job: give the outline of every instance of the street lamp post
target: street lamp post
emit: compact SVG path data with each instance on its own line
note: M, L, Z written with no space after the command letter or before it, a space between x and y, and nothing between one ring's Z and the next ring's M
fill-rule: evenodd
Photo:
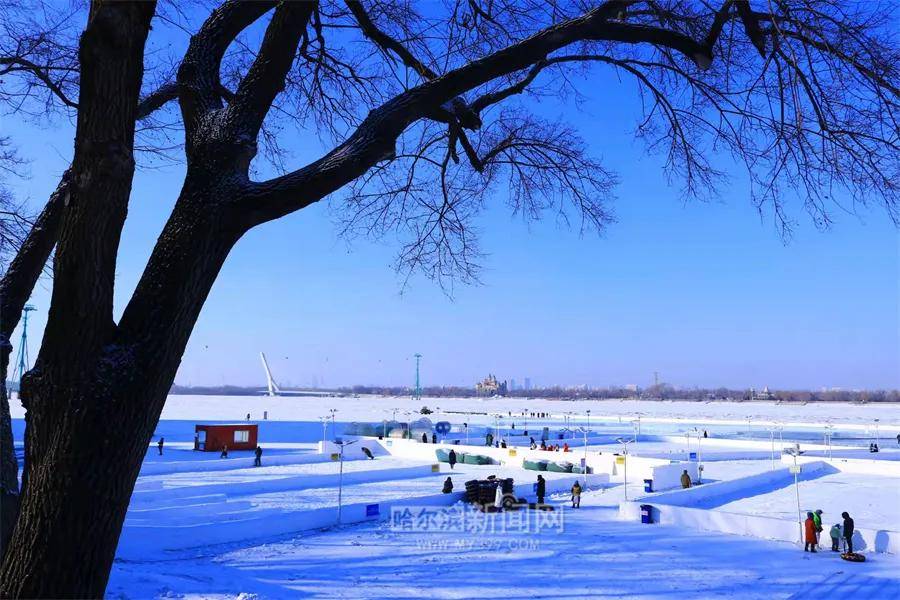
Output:
M698 451L697 455L698 463L698 479L697 483L702 485L702 473L703 469L702 460L701 446L702 436L702 432L696 427L694 427L694 430L697 435L698 441Z
M771 440L771 470L775 470L775 448L774 435L775 431L774 427L769 429Z
M623 447L623 480L624 498L627 502L628 498L627 491L627 444L631 443L635 440L628 440L621 438L617 438L617 442L621 443Z
M338 511L337 522L340 526L342 515L342 477L343 471L344 447L356 443L357 440L346 442L348 441L341 440L340 445L339 485L338 502Z
M801 470L800 466L798 464L797 459L800 452L798 443L787 451L794 457L794 464L792 470L794 477L795 488L796 492L798 521L800 538L800 543L803 544L803 517L802 519L798 476Z
M332 439L336 439L336 432L335 417L337 410L338 409L330 409L331 418L332 426Z
M327 440L328 417L324 416L319 418L321 423L322 423L323 429L323 450L324 448L324 444Z
M584 487L586 490L588 486L588 482L587 447L587 428L580 428L584 436L584 440L583 453L584 451L582 470L584 477Z
M589 409L588 408L586 412L587 416L587 429L590 430L590 416L591 410Z

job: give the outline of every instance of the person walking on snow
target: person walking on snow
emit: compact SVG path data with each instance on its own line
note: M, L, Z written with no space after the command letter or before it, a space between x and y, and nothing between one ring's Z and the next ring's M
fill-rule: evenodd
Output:
M815 525L812 512L807 512L807 518L804 523L804 552L817 552L816 547L816 536Z
M223 445L222 450L220 456L220 458L227 458L228 456L228 450L227 445Z
M539 505L544 504L545 493L546 489L546 482L542 475L539 474L537 477L537 486L536 490L537 496L537 502Z
M433 444L437 444L437 438L435 433L433 433L432 436L432 442Z
M682 474L680 478L681 484L683 489L690 488L692 484L690 475L689 475L687 470L685 469Z
M852 539L854 531L854 521L846 511L841 514L843 521L843 536L846 542L847 548L847 553L853 553Z
M449 452L448 459L449 464L451 469L453 469L455 464L457 463L457 456L454 450L452 448Z
M160 456L163 455L164 438L160 436L160 438L157 445L158 445L158 451Z
M839 552L839 547L840 539L842 536L842 528L841 524L836 523L831 527L830 531L830 535L832 542L832 552Z
M580 484L577 480L572 487L571 491L572 495L572 505L573 509L580 507L580 498L582 490Z
M443 484L442 493L447 494L452 493L453 489L453 485L452 480L450 476L448 476Z
M423 433L422 436L422 443L428 444L428 438L427 433Z
M821 516L823 513L822 509L817 509L813 514L813 518L815 526L816 532L816 543L818 547L820 540L820 536L823 529Z
M261 457L263 453L263 452L262 448L258 445L255 450L254 452L255 456L254 465L256 467L261 467Z

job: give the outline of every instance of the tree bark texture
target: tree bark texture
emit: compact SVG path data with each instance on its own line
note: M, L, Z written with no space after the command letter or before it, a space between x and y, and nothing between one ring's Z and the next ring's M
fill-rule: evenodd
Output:
M8 367L12 349L11 337L20 320L23 308L48 259L57 238L60 219L68 185L68 172L62 179L57 189L51 196L0 282L0 560L4 554L18 515L19 497L18 474L18 462L15 455L7 387Z
M74 157L54 265L53 298L41 348L34 369L24 378L20 394L26 409L25 470L19 517L0 569L0 596L19 598L102 597L106 585L122 521L140 461L126 460L136 450L129 415L122 405L136 400L133 387L118 387L108 376L118 370L107 359L115 344L116 329L112 318L113 286L119 238L125 218L134 170L133 145L136 113L143 71L143 50L155 6L154 2L96 2L92 6L79 48L81 75ZM106 419L112 405L125 415L117 424Z

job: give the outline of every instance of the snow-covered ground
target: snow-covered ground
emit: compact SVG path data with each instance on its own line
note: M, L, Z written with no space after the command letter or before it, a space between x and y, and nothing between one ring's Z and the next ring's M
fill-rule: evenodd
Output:
M823 518L828 525L840 521L842 511L848 511L859 527L897 530L896 514L900 504L900 479L847 473L835 473L799 483L801 510L810 511L821 509L825 512ZM788 520L796 518L797 510L796 492L792 484L763 494L748 497L721 505L716 510L738 513L771 516Z
M874 429L875 420L879 419L879 429L886 437L900 433L900 412L897 405L887 404L848 405L844 404L793 404L759 403L614 400L559 401L543 399L497 398L423 398L417 402L408 397L385 397L373 396L333 398L293 397L180 396L171 395L162 413L162 419L193 419L200 415L207 419L228 420L243 419L249 411L254 419L259 419L263 411L267 411L269 420L304 421L314 423L331 408L337 408L337 420L381 422L396 415L401 421L405 412L418 412L423 404L436 411L434 416L457 422L492 424L494 414L506 414L508 423L515 416L524 413L550 413L558 424L569 412L579 417L577 422L581 423L590 409L592 422L622 419L626 424L641 415L643 422L672 419L687 420L696 423L723 421L743 425L749 416L751 423L767 421L786 423L821 424L834 423L837 428L848 425Z
M783 439L821 444L824 423L834 425L834 443L859 447L834 451L835 456L899 460L895 437L900 427L896 406L782 405L756 403L623 402L427 398L416 404L407 398L347 398L170 396L135 487L108 590L109 597L260 598L326 597L373 598L565 597L706 598L716 596L751 598L895 597L900 581L900 556L872 553L864 565L849 564L830 554L805 555L793 544L618 520L618 506L627 496L620 479L585 494L582 510L563 512L565 527L522 535L451 531L411 532L378 520L336 528L338 494L344 507L396 507L451 504L439 491L448 475L459 492L467 479L512 476L528 500L537 473L512 465L442 465L434 473L430 453L420 460L386 455L379 445L376 460L346 460L342 466L316 450L316 442L345 434L354 423L415 420L423 403L437 411L428 418L452 422L451 440L468 434L474 444L498 427L513 446L526 446L548 426L552 439L590 421L589 452L620 453L617 436L630 437L639 426L645 438L629 446L629 454L683 461L691 449L682 434L698 425L716 439L703 444L704 481L724 481L765 473L773 467L766 422L783 423ZM827 523L848 509L860 528L890 528L900 501L900 478L831 472L800 483L803 508L824 508ZM259 428L264 467L253 467L251 452L231 452L229 459L192 450L195 423L246 421L248 412ZM744 495L715 503L709 510L794 519L797 504L792 485L747 490ZM568 489L577 474L542 472L551 488ZM570 438L573 453L547 453L547 457L578 461L583 437ZM866 449L877 418L883 451L871 456ZM629 480L627 499L644 497L642 481ZM21 443L22 409L14 403L14 438ZM336 422L319 421L329 407L338 409ZM550 500L560 508L569 498L561 493ZM154 443L161 436L167 441L161 457Z
M555 525L526 534L443 531L407 531L388 522L361 525L268 540L250 545L222 546L140 561L116 562L108 589L109 597L235 598L239 596L269 598L566 598L759 598L893 598L900 583L900 559L890 555L876 555L863 565L848 563L829 553L805 554L794 545L731 536L706 534L670 527L617 521L610 503L615 500L613 492L585 494L581 510L565 510L561 529ZM560 495L551 501L560 506L567 500Z
M377 422L395 417L402 421L408 412L418 412L424 404L437 412L431 416L458 422L493 424L495 414L507 414L506 425L513 420L509 415L543 412L551 414L556 426L570 413L576 416L575 422L582 424L589 409L592 423L621 420L630 430L630 422L641 415L642 423L664 422L672 420L727 424L735 431L764 428L763 422L814 425L832 423L838 431L844 426L861 433L870 428L874 433L875 419L879 420L879 432L886 438L894 438L900 431L900 411L896 404L780 404L761 402L690 402L680 401L598 400L557 401L548 399L492 398L423 398L417 402L408 397L271 397L170 395L160 418L167 422L230 421L242 421L249 412L253 420L261 420L265 410L269 421L285 421L306 422L312 436L322 431L317 422L331 408L337 409L337 421L356 421ZM11 405L12 418L23 418L24 410L16 400ZM538 424L529 418L527 423ZM524 422L520 415L515 420Z

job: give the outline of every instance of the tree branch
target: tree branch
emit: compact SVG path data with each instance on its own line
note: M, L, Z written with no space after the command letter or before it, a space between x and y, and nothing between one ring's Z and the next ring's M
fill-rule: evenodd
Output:
M199 119L210 111L222 108L220 72L222 59L228 47L240 33L276 5L275 0L264 0L245 2L238 0L228 0L214 10L191 40L177 74L180 102L186 134L187 145L190 150Z
M438 75L417 58L401 43L378 28L371 19L363 7L361 2L357 0L347 0L346 4L358 23L363 34L381 48L386 53L390 51L400 58L405 65L413 70L425 80L435 79Z
M53 80L45 70L38 65L22 57L0 57L0 65L7 65L6 69L0 70L0 75L8 72L17 71L25 71L29 72L39 80L58 98L67 106L71 108L77 108L78 104L66 96L62 89Z
M316 6L315 2L288 2L278 6L267 28L259 53L239 85L228 111L227 120L229 126L240 132L239 136L254 144L265 117L275 98L284 88L286 76L291 67L301 38Z
M654 27L610 21L627 3L612 1L604 4L582 15L545 28L528 38L403 92L377 109L373 110L345 142L318 160L296 171L263 183L252 184L247 199L250 226L279 217L314 203L359 176L376 163L393 156L395 140L409 124L432 113L436 108L489 81L529 67L555 51L584 40L603 40L654 44L672 48L688 56L701 68L707 68L713 58L704 46L684 34Z

